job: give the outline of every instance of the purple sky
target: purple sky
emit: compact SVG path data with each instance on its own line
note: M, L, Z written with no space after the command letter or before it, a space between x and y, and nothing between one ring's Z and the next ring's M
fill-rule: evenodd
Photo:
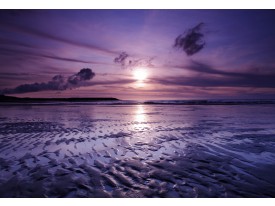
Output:
M230 98L275 98L275 10L269 10L0 10L0 92L9 95L24 97L114 97L122 99L181 99ZM140 67L148 72L148 78L143 81L141 88L133 74ZM85 76L83 68L91 68L90 76ZM193 47L202 45L197 50ZM62 78L52 79L57 75ZM193 49L188 54L187 49ZM73 79L74 83L69 82Z

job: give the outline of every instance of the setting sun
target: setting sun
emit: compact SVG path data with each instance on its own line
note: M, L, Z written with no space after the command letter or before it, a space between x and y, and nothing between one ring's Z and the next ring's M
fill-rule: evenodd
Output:
M148 75L148 73L146 69L142 68L138 68L134 70L133 73L134 78L139 81L143 81L147 79Z

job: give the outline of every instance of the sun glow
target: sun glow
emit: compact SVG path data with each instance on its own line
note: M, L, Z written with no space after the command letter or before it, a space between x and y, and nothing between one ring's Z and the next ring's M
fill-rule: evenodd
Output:
M142 82L147 79L148 75L148 73L146 69L142 68L138 68L134 70L133 73L134 78L139 81Z

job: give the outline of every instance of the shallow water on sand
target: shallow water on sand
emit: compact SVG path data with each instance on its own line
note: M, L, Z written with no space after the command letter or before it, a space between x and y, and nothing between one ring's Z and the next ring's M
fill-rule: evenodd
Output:
M0 106L0 197L275 197L275 105L194 106L180 105L54 105L33 106Z

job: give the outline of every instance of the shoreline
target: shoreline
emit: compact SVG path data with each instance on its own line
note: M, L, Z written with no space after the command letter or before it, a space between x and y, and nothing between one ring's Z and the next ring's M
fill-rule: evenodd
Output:
M0 106L24 105L275 105L275 99L261 99L257 100L253 99L228 99L206 100L205 99L199 100L145 100L141 101L135 100L122 100L115 98L111 97L107 97L101 98L102 97L92 98L21 98L10 96L0 95Z

